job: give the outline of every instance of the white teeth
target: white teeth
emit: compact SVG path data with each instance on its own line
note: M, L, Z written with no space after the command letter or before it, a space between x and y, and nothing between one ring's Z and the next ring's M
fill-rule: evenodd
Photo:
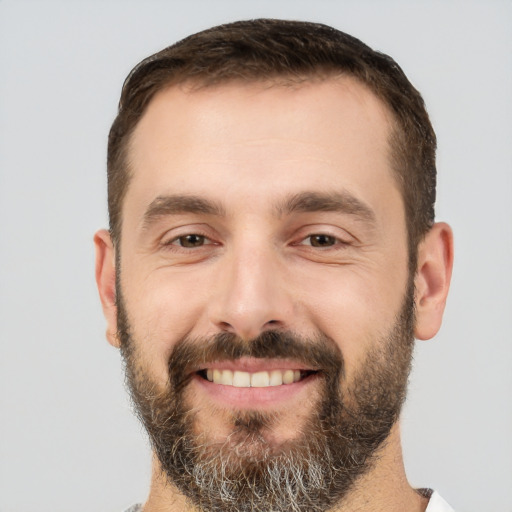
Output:
M249 373L240 371L236 371L234 372L233 381L233 386L238 387L250 387L251 385L251 377Z
M278 370L273 370L275 371L270 372L270 386L278 386L283 384L283 377L282 372Z
M263 371L252 373L239 371L212 369L207 369L206 374L207 380L213 383L237 387L268 387L279 386L285 384L291 384L301 380L301 370L290 370L280 371L282 370Z
M233 372L230 370L225 370L221 372L221 384L226 385L233 385Z
M217 384L221 384L222 377L222 373L220 370L214 369L213 372L213 382Z
M294 379L294 371L292 370L286 370L283 374L283 384L289 384L293 383Z
M269 387L270 383L269 375L267 371L263 371L261 372L257 372L252 374L251 379L251 387Z

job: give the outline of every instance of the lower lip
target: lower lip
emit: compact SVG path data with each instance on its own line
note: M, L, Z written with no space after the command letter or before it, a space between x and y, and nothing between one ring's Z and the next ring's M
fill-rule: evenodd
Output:
M244 409L267 408L282 406L297 397L305 388L314 384L318 379L318 374L312 374L295 383L285 384L279 386L259 387L237 387L219 384L215 384L205 379L198 375L195 375L192 381L197 386L208 396L210 400L231 408Z

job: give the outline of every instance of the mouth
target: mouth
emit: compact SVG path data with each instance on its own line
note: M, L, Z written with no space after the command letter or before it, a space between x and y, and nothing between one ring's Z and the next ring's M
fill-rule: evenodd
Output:
M261 388L281 386L297 383L318 372L314 370L284 369L276 369L251 372L238 370L224 369L212 367L198 371L197 374L204 379L214 384L219 384L227 386L232 386L236 388Z
M210 402L230 408L247 409L274 407L283 407L306 388L314 383L321 374L320 370L305 367L297 362L275 359L242 358L238 360L230 361L212 362L207 366L200 368L193 373L193 380L208 397Z

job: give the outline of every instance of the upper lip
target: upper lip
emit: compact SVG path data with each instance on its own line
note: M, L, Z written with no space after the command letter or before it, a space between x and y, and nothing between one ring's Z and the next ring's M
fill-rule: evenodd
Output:
M283 370L301 370L312 371L318 369L309 367L302 363L296 361L283 359L275 359L249 358L245 357L235 360L227 360L215 361L201 365L196 371L200 371L208 369L228 370L235 371L241 371L250 373L254 373L262 371Z

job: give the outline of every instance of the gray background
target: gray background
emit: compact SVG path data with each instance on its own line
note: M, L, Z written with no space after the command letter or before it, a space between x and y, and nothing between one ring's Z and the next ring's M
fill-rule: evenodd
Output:
M105 145L123 79L138 60L190 33L220 22L259 16L305 19L329 23L394 56L424 95L439 137L439 187L438 218L452 223L456 238L456 265L444 325L436 339L418 345L409 399L403 421L406 465L412 484L435 487L459 512L512 512L512 264L512 3L508 1L262 1L29 1L0 0L0 453L0 512L117 511L147 495L150 463L146 441L126 399L118 353L104 341L104 323L93 279L93 232L106 224Z

